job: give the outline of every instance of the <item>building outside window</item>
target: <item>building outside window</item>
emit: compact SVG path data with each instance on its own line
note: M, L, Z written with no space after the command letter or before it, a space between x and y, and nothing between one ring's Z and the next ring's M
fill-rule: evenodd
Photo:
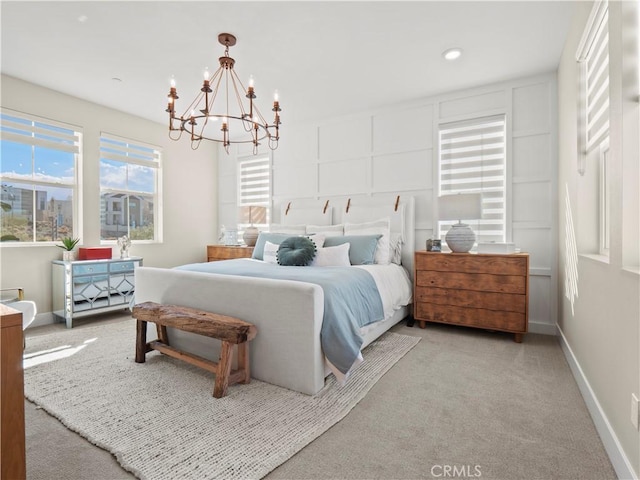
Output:
M64 237L82 237L80 221L81 194L79 186L80 170L82 162L82 132L78 127L9 110L4 108L0 115L0 155L1 159L0 176L1 187L0 196L0 238L5 246L8 242L35 243L57 242Z
M482 197L482 219L458 219L470 225L476 234L478 242L504 242L506 238L506 122L504 114L495 116L478 118L439 125L439 195L466 193L480 193ZM438 221L439 238L444 238L451 225L458 221Z
M161 230L159 225L161 200L160 191L162 169L160 148L153 146L103 133L100 139L100 193L101 241L112 241L126 234L133 241L161 241Z

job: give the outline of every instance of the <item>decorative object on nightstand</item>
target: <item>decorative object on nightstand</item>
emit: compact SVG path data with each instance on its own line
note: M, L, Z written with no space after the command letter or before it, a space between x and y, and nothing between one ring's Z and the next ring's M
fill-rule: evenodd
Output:
M461 194L443 195L438 198L438 216L440 220L458 220L458 223L451 226L445 237L446 242L453 253L464 253L469 252L475 243L476 235L468 224L462 223L462 220L476 220L481 218L482 212L482 195L478 193L472 194Z
M248 205L240 207L240 223L249 223L250 225L244 229L243 239L246 245L251 247L255 246L259 234L259 230L252 223L266 223L266 207L257 205Z

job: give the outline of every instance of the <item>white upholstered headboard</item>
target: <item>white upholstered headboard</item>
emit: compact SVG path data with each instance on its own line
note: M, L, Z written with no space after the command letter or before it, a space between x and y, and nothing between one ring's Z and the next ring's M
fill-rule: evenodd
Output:
M303 224L326 225L345 223L362 223L390 217L391 233L401 233L404 241L402 251L402 263L412 277L415 247L415 202L412 196L395 196L357 197L342 199L333 199L329 201L321 201L305 199L284 201L279 208L280 217L273 222L289 225Z

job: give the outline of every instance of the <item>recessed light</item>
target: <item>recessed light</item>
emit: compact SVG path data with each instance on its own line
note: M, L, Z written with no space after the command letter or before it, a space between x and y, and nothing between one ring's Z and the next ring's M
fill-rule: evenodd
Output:
M461 56L462 52L462 49L458 48L452 48L445 50L442 54L442 55L446 60L450 60L451 61L457 59Z
M78 18L78 21L81 23L83 23L87 21L88 20L88 16L84 15L80 15Z

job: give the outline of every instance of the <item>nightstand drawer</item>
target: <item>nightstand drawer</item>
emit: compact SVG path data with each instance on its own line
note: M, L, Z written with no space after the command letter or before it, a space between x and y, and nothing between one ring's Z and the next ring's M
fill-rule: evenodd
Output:
M450 306L424 302L416 302L416 316L421 319L427 321L493 329L504 331L521 332L526 332L526 315L522 313Z
M207 261L216 261L240 258L251 258L253 251L253 247L234 246L216 245L207 245Z

